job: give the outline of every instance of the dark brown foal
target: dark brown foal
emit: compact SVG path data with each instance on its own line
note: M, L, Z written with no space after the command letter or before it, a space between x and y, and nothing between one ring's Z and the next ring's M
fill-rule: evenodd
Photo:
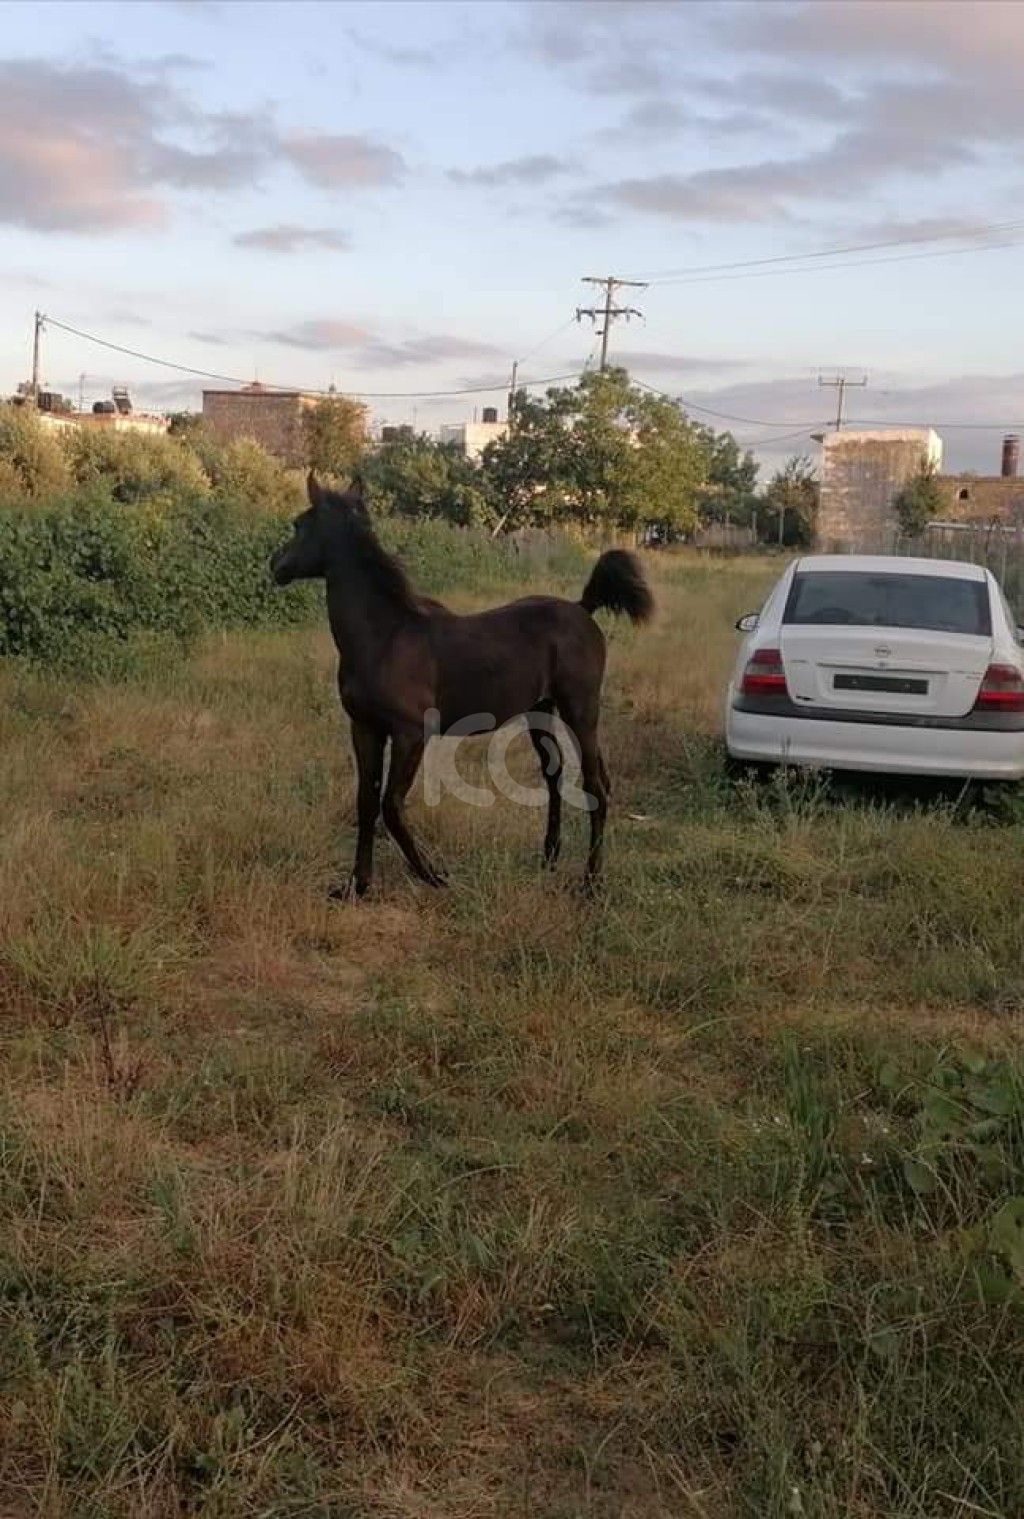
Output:
M374 534L359 481L345 494L322 489L311 474L308 481L309 509L295 520L293 538L274 555L271 572L279 586L298 579L325 578L330 627L341 657L339 686L342 704L350 719L358 773L357 846L349 889L361 896L370 886L375 828L379 815L416 876L430 886L444 885L444 878L425 857L405 822L404 805L431 733L487 732L523 715L557 713L577 744L591 832L584 880L591 885L599 875L610 784L597 736L606 641L592 615L603 607L641 624L652 615L653 600L636 557L618 549L604 553L598 560L578 603L555 597L529 597L482 613L460 616L412 589L399 563L385 551ZM564 756L555 734L529 726L548 792L548 813L542 858L553 867L560 849ZM391 742L387 778L383 781L385 749Z

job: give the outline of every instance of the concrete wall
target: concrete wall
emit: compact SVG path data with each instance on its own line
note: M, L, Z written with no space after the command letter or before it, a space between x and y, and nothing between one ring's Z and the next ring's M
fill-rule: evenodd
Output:
M38 417L43 427L65 431L72 427L96 431L128 432L154 435L166 433L170 424L169 418L155 414L135 413L124 415L113 413L53 413L39 412Z
M1024 478L1016 477L960 475L939 476L939 484L943 494L942 517L957 521L989 523L993 521L1014 523L1024 518Z
M894 525L892 498L927 460L937 468L941 465L942 442L934 430L918 429L864 431L848 430L824 435L819 473L821 486L817 533L821 551L884 551L891 547Z
M248 388L234 391L203 390L203 417L218 438L227 443L241 437L250 437L288 465L301 466L305 458L302 418L305 410L316 403L316 398L299 392L279 391Z

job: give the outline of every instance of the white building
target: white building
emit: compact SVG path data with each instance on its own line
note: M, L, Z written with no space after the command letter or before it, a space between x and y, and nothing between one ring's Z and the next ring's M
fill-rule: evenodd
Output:
M508 429L507 422L498 422L496 412L492 418L486 414L491 408L486 408L484 420L441 426L439 433L440 443L456 445L468 459L478 459L488 445L506 436Z

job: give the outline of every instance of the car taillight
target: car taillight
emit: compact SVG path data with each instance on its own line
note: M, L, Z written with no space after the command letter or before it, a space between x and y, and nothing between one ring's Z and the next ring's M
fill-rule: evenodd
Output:
M746 666L741 683L741 693L745 695L766 695L785 696L787 692L785 674L780 650L772 648L763 648L754 651Z
M975 710L1024 712L1024 678L1016 667L1002 664L990 664L982 681L975 705Z

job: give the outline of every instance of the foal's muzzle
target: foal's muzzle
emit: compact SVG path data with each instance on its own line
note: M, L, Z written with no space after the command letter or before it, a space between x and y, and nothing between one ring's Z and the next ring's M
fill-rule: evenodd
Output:
M270 561L270 572L275 584L279 586L285 586L294 578L294 574L287 546L283 547L273 554Z

